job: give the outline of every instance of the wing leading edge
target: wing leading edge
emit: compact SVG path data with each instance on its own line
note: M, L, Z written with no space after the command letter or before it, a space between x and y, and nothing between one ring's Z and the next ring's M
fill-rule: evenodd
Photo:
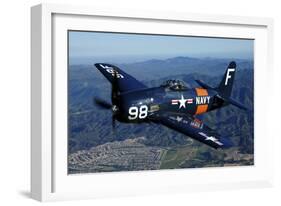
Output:
M107 78L108 82L109 80L112 84L114 73L115 70L117 74L118 83L118 87L121 93L122 92L126 92L130 91L143 89L147 88L146 86L133 77L128 74L117 67L113 65L104 63L97 63L95 64L96 68Z
M228 148L232 146L232 143L228 139L220 137L219 136L215 131L211 129L207 126L200 120L191 116L181 114L177 114L171 113L167 112L169 113L165 113L155 114L156 122L164 125L170 128L186 135L203 143L212 147L216 149L221 148Z

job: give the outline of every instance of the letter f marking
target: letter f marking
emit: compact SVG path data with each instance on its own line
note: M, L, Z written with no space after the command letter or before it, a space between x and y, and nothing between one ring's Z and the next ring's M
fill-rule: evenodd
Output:
M228 68L227 71L225 82L225 87L228 83L228 79L232 79L231 78L230 72L234 72L236 70L233 68Z

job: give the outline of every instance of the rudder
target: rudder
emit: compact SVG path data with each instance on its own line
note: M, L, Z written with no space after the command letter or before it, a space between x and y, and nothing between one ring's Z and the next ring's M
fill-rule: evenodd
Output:
M228 66L226 71L225 72L224 76L217 89L217 90L221 96L227 98L225 97L230 97L232 90L235 74L236 68L236 64L233 60L232 62L230 62Z

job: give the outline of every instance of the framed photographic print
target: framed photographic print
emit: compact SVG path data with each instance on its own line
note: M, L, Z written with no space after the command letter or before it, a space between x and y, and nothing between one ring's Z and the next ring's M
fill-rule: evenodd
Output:
M32 149L31 153L32 169L31 193L33 198L41 201L88 198L157 193L251 187L272 186L272 145L273 137L269 134L266 110L269 104L262 95L271 87L270 77L272 73L272 19L263 18L219 16L139 11L127 11L47 4L34 6L31 11L32 65Z

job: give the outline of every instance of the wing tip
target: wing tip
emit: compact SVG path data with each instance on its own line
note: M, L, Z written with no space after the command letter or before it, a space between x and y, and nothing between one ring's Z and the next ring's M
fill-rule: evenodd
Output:
M227 138L221 138L220 140L223 144L220 148L224 149L228 149L234 146L233 142Z
M98 68L100 68L109 64L104 63L95 63L94 65Z

